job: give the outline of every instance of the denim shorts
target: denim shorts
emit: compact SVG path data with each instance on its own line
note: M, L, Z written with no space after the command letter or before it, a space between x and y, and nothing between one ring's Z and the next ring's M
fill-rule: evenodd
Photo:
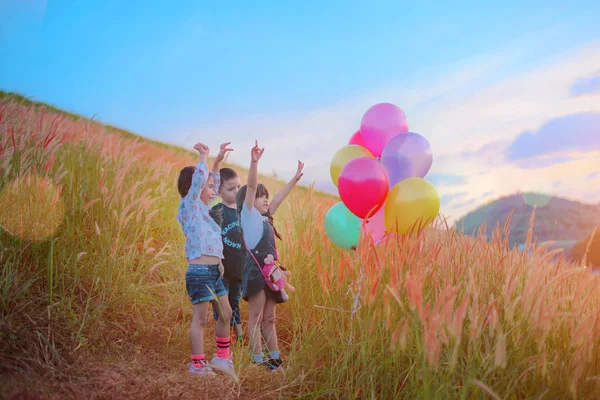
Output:
M215 300L214 296L211 290L219 297L227 295L228 291L224 286L221 277L220 279L219 265L217 264L212 265L198 264L189 264L186 274L186 288L192 304L196 304L202 302Z
M223 283L225 287L228 292L228 297L230 306L232 310L232 315L230 323L233 327L234 324L241 325L240 303L242 288L241 282L230 282L224 278ZM214 320L218 320L218 315L213 302L213 314Z

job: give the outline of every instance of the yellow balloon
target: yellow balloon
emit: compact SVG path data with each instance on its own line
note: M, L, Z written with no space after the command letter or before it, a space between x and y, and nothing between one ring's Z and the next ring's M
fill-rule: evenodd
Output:
M361 157L367 157L374 158L373 154L369 150L359 145L353 145L346 145L339 149L335 154L331 162L330 167L330 174L333 182L337 188L338 183L338 179L342 169L348 162L354 159Z
M412 231L418 231L419 229L431 224L438 214L440 207L440 197L435 187L429 182L422 178L415 177L411 177L398 182L392 189L388 195L385 206L384 213L385 224L388 231L393 233L402 234Z

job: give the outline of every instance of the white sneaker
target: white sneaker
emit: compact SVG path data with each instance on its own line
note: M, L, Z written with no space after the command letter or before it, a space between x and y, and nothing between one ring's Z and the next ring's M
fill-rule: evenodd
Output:
M214 376L216 375L214 371L212 371L212 368L205 362L203 362L203 367L199 368L197 367L192 363L188 363L189 372L193 374L196 374L200 376Z
M235 372L233 363L230 358L227 359L221 358L215 355L210 362L210 366L214 369L229 375L236 380L239 380Z

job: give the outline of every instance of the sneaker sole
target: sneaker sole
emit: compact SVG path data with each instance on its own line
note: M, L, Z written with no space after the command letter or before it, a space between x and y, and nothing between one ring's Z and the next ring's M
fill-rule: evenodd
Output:
M231 370L227 369L222 369L217 366L211 364L211 367L213 370L229 376L233 378L236 382L239 382L239 378L235 372Z
M188 372L192 375L195 375L201 377L206 377L215 376L217 375L213 372L200 373L191 371Z
M188 369L188 373L202 377L211 376L216 376L216 373L211 369L206 370L205 372L195 371ZM205 368L207 368L206 366Z

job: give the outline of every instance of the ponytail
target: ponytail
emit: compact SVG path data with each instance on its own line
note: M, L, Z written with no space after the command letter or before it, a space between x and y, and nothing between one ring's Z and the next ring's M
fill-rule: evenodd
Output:
M274 219L269 210L265 215L268 219L269 223L272 227L275 235L278 239L283 240L282 236L281 236L277 230L274 225Z

